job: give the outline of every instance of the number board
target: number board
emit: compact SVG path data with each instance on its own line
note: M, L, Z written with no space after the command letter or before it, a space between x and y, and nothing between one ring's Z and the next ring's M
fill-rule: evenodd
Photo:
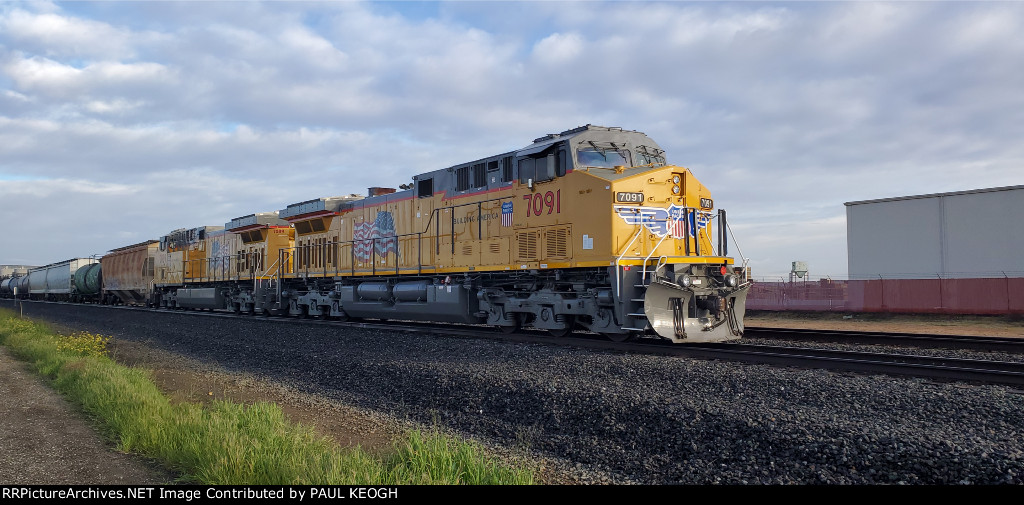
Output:
M560 213L560 189L554 192L548 191L545 193L540 193L523 195L523 199L526 200L527 218L532 215L537 216L543 215L546 207L547 214Z
M712 209L713 207L713 200L710 198L700 198L700 207L703 209Z
M641 192L616 192L616 202L633 203L642 203L644 200L644 194Z

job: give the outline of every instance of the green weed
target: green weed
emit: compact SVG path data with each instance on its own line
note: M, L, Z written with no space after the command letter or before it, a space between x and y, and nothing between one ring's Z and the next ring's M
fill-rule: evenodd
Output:
M383 456L373 456L358 448L343 448L305 426L288 422L278 405L267 403L244 405L219 400L206 406L195 403L172 403L158 389L145 370L121 366L107 356L108 337L81 332L61 337L44 326L16 316L12 312L0 309L0 341L17 357L29 362L61 392L91 416L106 434L116 441L120 449L156 459L188 481L209 484L339 484L362 485L397 484L531 484L535 481L531 470L507 467L493 460L476 444L448 437L436 432L412 432Z

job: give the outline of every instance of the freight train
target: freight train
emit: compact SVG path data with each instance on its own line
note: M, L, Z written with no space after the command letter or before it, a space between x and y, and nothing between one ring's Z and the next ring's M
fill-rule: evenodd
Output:
M710 192L687 168L667 164L664 151L648 135L635 131L588 125L535 139L524 148L417 175L398 189L374 187L366 195L323 197L292 204L281 210L240 216L220 226L203 226L174 230L158 239L116 249L99 259L76 259L32 270L26 277L3 280L0 294L52 298L180 309L219 309L240 313L340 319L363 318L487 324L507 332L536 327L559 337L579 328L619 341L642 335L659 336L676 343L723 341L741 337L748 277L728 254L726 212L716 208Z

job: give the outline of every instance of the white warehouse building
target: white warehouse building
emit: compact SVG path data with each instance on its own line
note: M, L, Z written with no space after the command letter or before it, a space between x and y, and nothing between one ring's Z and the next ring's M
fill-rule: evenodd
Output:
M848 251L848 272L850 280L898 279L1024 277L1024 185L850 202L846 203Z

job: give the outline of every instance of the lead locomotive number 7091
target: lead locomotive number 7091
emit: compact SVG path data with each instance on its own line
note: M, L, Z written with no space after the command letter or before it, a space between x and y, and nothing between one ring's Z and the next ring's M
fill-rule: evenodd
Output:
M262 212L236 218L221 226L201 226L175 230L161 238L112 250L94 267L77 259L42 267L24 277L3 280L0 292L10 295L16 286L23 295L180 308L226 309L244 313L309 316L339 319L366 318L490 324L509 332L532 326L558 336L582 328L618 341L642 335L663 337L677 343L725 341L741 337L748 279L728 254L725 211L716 208L710 193L687 168L667 164L664 151L644 133L589 125L538 138L524 148L418 175L398 189L374 187L364 196L324 197L297 203L275 212ZM70 283L59 290L45 285L46 272L66 268ZM75 269L84 266L91 272L76 286Z

